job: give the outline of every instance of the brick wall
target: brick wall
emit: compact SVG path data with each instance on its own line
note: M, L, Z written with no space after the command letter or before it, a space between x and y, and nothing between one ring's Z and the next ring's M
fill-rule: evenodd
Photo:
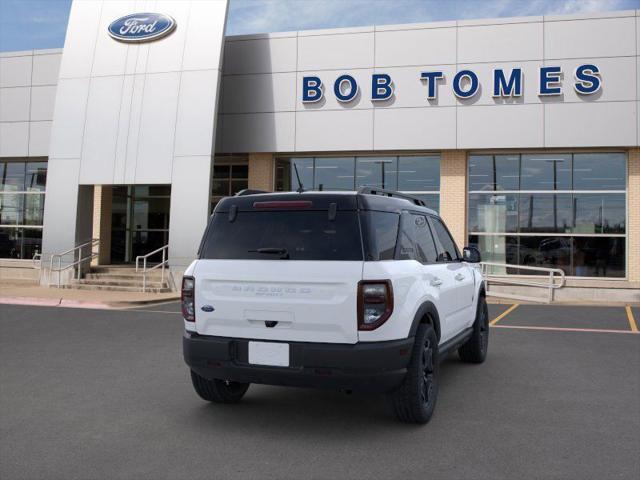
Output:
M640 148L634 148L629 151L628 160L628 222L627 226L628 238L627 263L628 277L629 281L640 282Z
M93 239L101 239L99 252L99 256L91 262L94 264L100 264L102 265L110 263L111 237L111 233L112 193L112 186L103 186L95 185L94 190L93 217Z
M467 172L467 152L463 150L443 150L441 156L440 212L460 250L467 244L466 227L466 208L467 186L466 174Z
M248 186L250 189L254 189L270 191L274 191L274 174L275 170L274 163L274 156L270 153L255 153L249 155L248 159L249 163L249 171Z

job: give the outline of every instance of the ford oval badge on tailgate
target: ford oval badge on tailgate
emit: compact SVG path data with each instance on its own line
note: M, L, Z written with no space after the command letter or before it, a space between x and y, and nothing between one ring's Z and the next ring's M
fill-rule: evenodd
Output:
M122 42L136 43L154 40L161 38L171 33L176 28L176 23L174 19L167 15L155 13L137 13L122 17L112 22L108 28L108 32L111 37Z
M215 310L213 306L209 305L203 305L201 308L202 311L207 312L213 312Z

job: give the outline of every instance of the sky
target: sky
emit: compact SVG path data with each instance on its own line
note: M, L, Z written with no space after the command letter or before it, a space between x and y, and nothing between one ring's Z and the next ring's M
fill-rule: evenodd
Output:
M635 9L640 8L640 0L230 0L227 28L227 35L371 25L425 22L433 21L576 13ZM0 0L0 51L9 51L52 48L59 48L63 46L71 0Z

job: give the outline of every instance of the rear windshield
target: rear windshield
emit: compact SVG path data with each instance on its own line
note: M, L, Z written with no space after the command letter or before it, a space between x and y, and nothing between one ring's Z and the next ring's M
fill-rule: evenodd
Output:
M353 261L363 260L363 253L358 214L352 211L337 211L335 219L329 220L328 211L239 211L235 219L231 222L227 213L221 212L214 216L203 243L200 258L205 259L288 260L320 260Z

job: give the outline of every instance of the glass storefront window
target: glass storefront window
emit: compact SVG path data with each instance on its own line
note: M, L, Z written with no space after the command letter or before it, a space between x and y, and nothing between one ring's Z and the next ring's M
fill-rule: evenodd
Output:
M626 190L626 155L623 153L589 153L585 154L575 154L573 157L573 189L578 190Z
M520 160L519 155L472 155L469 160L469 170L468 174L469 180L469 191L486 191L515 190L519 190Z
M425 201L428 208L439 212L440 167L440 157L436 155L416 155L412 156L373 156L351 157L305 157L279 158L276 163L276 191L292 191L298 188L294 166L297 166L299 176L306 189L325 190L354 190L362 186L373 186L408 193Z
M350 157L340 158L337 157L333 158L315 158L315 172L314 189L319 190L353 190L355 183L355 157Z
M572 201L571 194L527 194L523 193L519 195L519 231L522 233L568 233L572 231L573 224L572 213Z
M574 233L608 233L625 234L626 214L625 194L616 194L604 193L602 194L574 194L575 218Z
M437 192L440 188L440 156L401 156L398 160L398 184L397 188L393 187L399 191L414 192L421 192L426 191Z
M501 155L469 155L468 229L470 243L477 246L487 261L542 267L561 268L567 275L597 277L625 277L626 189L626 156L622 153L546 154ZM510 269L506 273L536 274L523 269ZM605 269L603 262L606 253L609 259Z
M398 174L397 157L358 157L356 161L356 183L359 185L366 185L373 186L385 189L395 189L398 181Z
M518 224L518 194L494 194L476 193L469 195L468 212L468 219L469 231L474 232L516 232Z
M522 155L521 163L520 190L570 190L572 170L571 165L571 155L547 154L537 154L533 155Z

